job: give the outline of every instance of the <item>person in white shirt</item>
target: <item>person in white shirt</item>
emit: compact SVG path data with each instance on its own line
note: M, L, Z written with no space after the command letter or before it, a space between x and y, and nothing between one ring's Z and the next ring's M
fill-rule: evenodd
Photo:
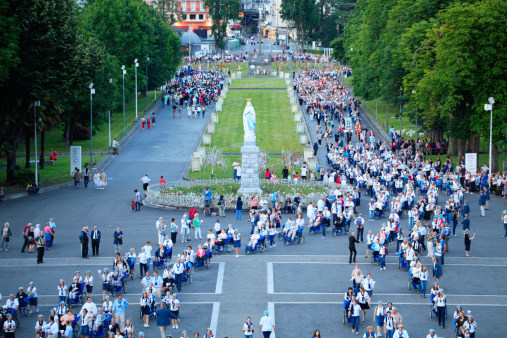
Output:
M152 276L151 278L150 273L151 272L147 271L145 276L143 278L141 282L143 289L147 288L152 281Z
M361 307L358 303L357 299L354 299L349 308L348 315L352 320L352 332L356 331L356 335L360 334L359 333L359 327L360 317Z
M387 338L388 334L391 338L393 336L394 332L395 329L396 331L396 323L392 314L390 310L386 310L386 315L384 319L384 335L385 333Z
M148 178L148 174L145 175L145 176L140 179L140 181L141 181L143 185L143 189L144 191L145 197L147 196L147 192L148 186L151 180Z
M403 324L399 324L398 327L398 328L395 332L393 336L393 338L409 338L408 332L407 331L402 328L404 328Z
M49 316L49 323L44 326L43 325L43 330L46 332L48 336L46 337L51 338L56 338L58 337L59 327L58 323L55 320L53 316Z
M371 299L373 288L374 290L375 282L371 277L371 274L369 273L368 273L366 278L363 280L362 285L364 289L368 294Z
M428 338L438 338L434 329L430 329L429 332L429 334L425 337Z
M161 216L157 222L156 221L157 237L157 244L162 244L164 240L164 235L167 226L165 225L162 217Z
M145 246L143 246L143 248L145 251L147 258L147 262L146 271L149 271L151 258L153 249L151 245L151 241L147 241Z
M105 297L105 300L102 305L102 311L106 316L111 314L113 305L113 302L110 301L110 299L109 295Z
M181 305L175 294L172 294L169 303L169 309L173 314L176 317L171 319L172 321L172 327L174 330L174 328L178 329L178 322L180 322L179 315L179 310Z
M190 234L189 230L189 226L190 220L187 213L185 213L182 218L181 221L181 227L182 235L181 233L182 243L187 242Z
M12 314L8 314L7 319L4 323L3 325L3 329L5 333L5 337L8 338L10 337L15 338L14 333L17 327L16 328L16 323L12 318Z
M30 308L30 312L32 312L32 306L35 306L36 310L36 312L39 312L38 302L38 298L37 289L34 285L34 283L33 281L29 283L29 288L28 286L27 291L28 295L33 295L33 296L30 300L29 298Z
M92 301L91 295L90 294L87 298L87 302L82 306L80 313L80 315L83 315L83 310L86 309L88 314L89 315L94 317L97 313L97 307L95 303L93 302Z
M259 240L260 236L257 229L256 231L255 229L254 234L252 234L250 238L249 245L252 249L255 248L256 245L258 240Z
M154 276L153 276L151 281L155 290L155 294L159 303L160 303L161 299L161 291L163 284L163 278L160 276L159 276L157 271L154 271Z
M264 311L263 315L264 315L261 319L259 325L259 330L263 333L264 337L268 337L270 336L272 332L276 332L275 325L273 320L270 316L269 318L269 313L268 311Z
M446 306L445 308L446 302L446 297L443 289L439 289L436 297L434 297L434 303L436 307L438 316L439 326L441 325L445 330L445 314Z

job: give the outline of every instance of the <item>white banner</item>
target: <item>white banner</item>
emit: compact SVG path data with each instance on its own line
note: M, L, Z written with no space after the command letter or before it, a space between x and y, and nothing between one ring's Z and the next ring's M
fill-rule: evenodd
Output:
M346 131L353 130L352 123L352 118L350 117L346 117L344 118L345 120L345 129Z
M81 151L81 146L71 146L70 149L70 172L72 175L72 173L77 167L81 172L82 168Z
M470 172L472 175L476 173L477 171L477 153L466 153L465 156L465 167L466 171Z

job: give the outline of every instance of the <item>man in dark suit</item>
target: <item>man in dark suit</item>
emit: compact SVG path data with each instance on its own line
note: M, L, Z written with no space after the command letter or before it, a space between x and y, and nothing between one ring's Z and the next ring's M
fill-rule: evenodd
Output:
M441 266L435 257L432 258L433 270L434 282L439 283L439 281L443 273Z
M83 258L88 259L88 246L89 238L88 227L84 227L79 237L81 244L82 259Z
M99 253L99 247L101 238L101 234L100 230L98 230L96 225L95 224L93 231L91 232L91 236L92 254L93 256L97 255L98 257Z
M120 229L120 227L117 227L117 229L114 233L114 237L115 253L120 253L121 249L121 245L123 244L123 233Z
M357 252L355 247L355 243L359 243L360 242L356 239L355 234L356 233L352 232L350 237L349 238L349 250L350 254L349 259L349 264L356 261L356 256Z

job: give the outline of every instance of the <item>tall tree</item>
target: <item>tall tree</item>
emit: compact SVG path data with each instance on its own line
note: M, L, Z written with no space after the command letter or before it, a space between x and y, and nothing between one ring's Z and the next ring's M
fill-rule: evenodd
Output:
M0 83L8 77L10 68L11 68L20 62L19 58L17 55L19 40L19 35L21 30L18 24L18 15L12 13L16 13L16 1L0 0Z
M227 33L227 25L229 24L229 20L232 20L238 18L238 14L240 10L240 0L205 0L204 3L208 10L209 16L211 17L212 21L211 31L214 38L216 49L223 49L225 45L224 41L226 37Z
M163 19L171 25L175 24L174 23L182 21L182 13L181 2L176 0L156 0L157 7Z
M15 16L16 24L20 29L18 54L19 62L17 66L10 69L8 79L0 84L0 113L4 123L0 126L1 154L7 158L7 179L13 180L16 168L15 156L26 121L33 115L31 107L34 100L42 100L52 96L68 94L73 70L68 68L75 56L75 50L77 46L77 21L75 8L73 0L49 0L13 1L16 7Z
M301 50L303 50L305 41L308 34L312 29L318 19L317 6L316 8L314 0L282 0L280 14L281 18L289 22L292 22L295 29L301 46Z

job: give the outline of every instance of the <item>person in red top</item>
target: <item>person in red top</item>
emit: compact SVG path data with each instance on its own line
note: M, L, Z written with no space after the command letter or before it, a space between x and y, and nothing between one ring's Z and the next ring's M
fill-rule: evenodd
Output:
M197 210L193 207L192 207L189 212L189 216L190 220L193 220L195 215L197 212Z
M27 226L24 227L23 232L24 243L22 248L21 251L23 254L25 249L29 244L28 238L28 234L32 225L31 223L28 223Z
M165 185L166 181L162 175L159 181L160 186L161 185Z
M269 167L267 170L266 168L265 175L266 180L269 180L271 177L271 172L269 171Z

